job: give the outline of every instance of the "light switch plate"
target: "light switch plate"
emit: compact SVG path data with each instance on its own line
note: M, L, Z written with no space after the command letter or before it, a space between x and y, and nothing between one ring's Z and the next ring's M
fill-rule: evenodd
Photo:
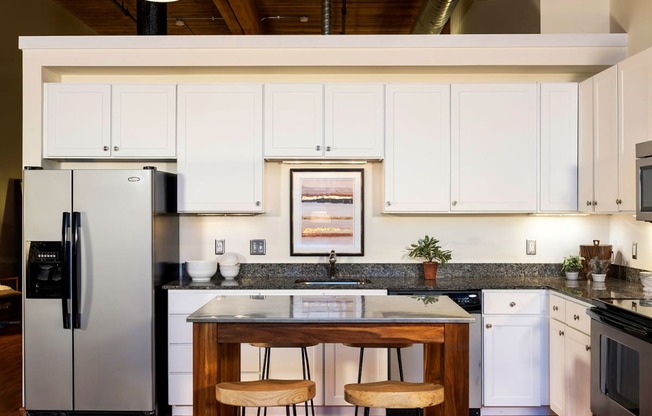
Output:
M250 254L253 255L265 255L266 253L266 240L264 239L254 239L250 240Z
M526 240L526 255L536 255L536 240Z
M225 240L223 239L216 239L215 242L215 254L217 255L221 255L225 253Z

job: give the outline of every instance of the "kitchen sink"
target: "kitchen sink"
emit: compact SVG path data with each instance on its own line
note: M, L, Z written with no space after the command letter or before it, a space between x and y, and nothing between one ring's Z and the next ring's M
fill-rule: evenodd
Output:
M295 281L295 284L312 285L361 285L365 284L370 283L370 279L359 278L361 279L327 279L329 278L321 279L310 279L300 278Z

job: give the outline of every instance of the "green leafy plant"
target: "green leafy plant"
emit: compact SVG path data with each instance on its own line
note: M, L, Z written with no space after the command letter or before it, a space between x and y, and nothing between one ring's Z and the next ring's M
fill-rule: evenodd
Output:
M438 296L432 296L425 295L421 296L412 296L412 298L418 300L422 302L426 305L433 304L438 302Z
M407 248L409 251L408 256L412 258L422 258L429 262L433 262L435 261L443 265L452 259L452 253L448 250L443 250L439 244L439 240L432 238L427 235L424 236L426 237L418 239L417 243L413 243Z
M582 269L583 265L582 263L585 259L578 255L573 255L564 257L562 264L562 269L561 267L562 272L576 272Z

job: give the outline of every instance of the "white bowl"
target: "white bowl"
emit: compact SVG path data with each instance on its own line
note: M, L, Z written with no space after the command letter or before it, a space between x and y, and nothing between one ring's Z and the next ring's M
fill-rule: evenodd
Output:
M648 275L647 273L640 272L640 278L641 282L643 285L643 290L646 292L652 292L652 275Z
M240 267L239 265L228 266L224 265L220 265L220 274L226 279L234 278L238 275Z
M209 281L211 277L215 275L217 271L217 262L213 260L199 260L195 261L186 261L186 271L191 278L195 282L204 282Z
M237 254L235 253L226 253L220 258L219 262L220 266L231 266L239 264L239 259Z

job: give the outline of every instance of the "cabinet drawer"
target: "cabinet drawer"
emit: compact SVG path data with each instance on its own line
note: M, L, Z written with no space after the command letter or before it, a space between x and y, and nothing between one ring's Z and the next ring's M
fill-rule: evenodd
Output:
M585 334L590 334L590 317L586 314L586 310L589 305L567 301L566 304L565 317L565 321L568 326L572 327Z
M192 323L185 321L188 315L185 314L181 315L169 315L168 320L168 341L170 344L181 343L192 343L192 338L193 330Z
M549 302L549 311L550 317L557 320L561 322L565 322L565 314L566 300L558 296L554 295L550 295Z
M206 303L214 298L219 293L215 291L169 291L168 300L168 314L190 314L194 312Z
M171 374L168 378L169 385L168 386L168 401L170 405L183 405L192 406L193 391L192 390L193 380L192 373L188 374Z
M484 297L483 306L485 314L540 314L543 310L542 305L543 297L540 291L511 291L491 292L485 292Z
M168 359L169 371L171 373L192 373L193 369L193 356L192 345L170 345L168 351L169 355Z

